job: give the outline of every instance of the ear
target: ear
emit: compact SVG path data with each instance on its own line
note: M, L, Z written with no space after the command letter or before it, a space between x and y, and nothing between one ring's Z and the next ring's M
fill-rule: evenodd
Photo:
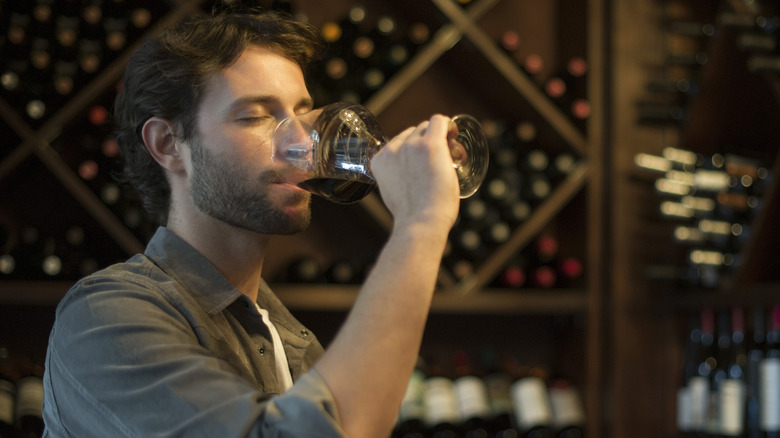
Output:
M179 149L181 145L177 143L177 138L175 134L174 125L171 121L158 117L151 117L144 123L141 133L146 147L149 152L160 165L172 172L178 173L184 170L184 164Z

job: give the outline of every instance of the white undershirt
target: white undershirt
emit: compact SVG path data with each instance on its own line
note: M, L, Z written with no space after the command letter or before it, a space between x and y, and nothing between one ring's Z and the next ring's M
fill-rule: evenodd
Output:
M273 344L277 378L283 392L287 391L293 384L288 362L281 339L275 327L271 321L267 310L263 309L256 302L255 304L257 309L261 316L263 321L268 328L271 334Z

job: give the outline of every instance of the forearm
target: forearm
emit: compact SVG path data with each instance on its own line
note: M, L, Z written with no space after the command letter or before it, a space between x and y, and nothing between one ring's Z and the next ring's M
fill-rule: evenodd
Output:
M426 225L414 224L409 226L397 226L377 261L341 331L315 367L329 386L338 406L343 427L349 436L381 436L390 432L418 353L447 235L446 230Z

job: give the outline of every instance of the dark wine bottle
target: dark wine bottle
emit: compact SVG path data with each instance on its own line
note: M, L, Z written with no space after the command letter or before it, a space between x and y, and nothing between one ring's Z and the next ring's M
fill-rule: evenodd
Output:
M712 309L703 309L701 313L700 324L701 335L697 353L693 363L693 369L687 383L690 392L691 416L691 429L697 432L706 433L709 418L711 394L711 381L713 371L717 365L717 360L715 356L714 327L714 314Z
M329 265L325 272L325 278L329 283L340 284L351 284L357 282L357 273L353 264L347 260L337 260Z
M392 436L395 438L425 438L425 382L426 378L425 369L425 363L422 358L418 358L418 361L408 383L400 409L398 421L394 429Z
M455 378L453 383L460 420L458 427L460 436L466 436L475 438L486 437L490 418L490 409L487 388L481 374L472 367L468 354L464 351L457 351L455 355Z
M770 438L780 437L780 304L772 307L769 316L769 327L767 331L764 357L760 364L760 425L763 437Z
M760 366L764 356L766 333L766 315L764 309L760 307L756 307L752 311L750 316L751 328L747 352L747 359L745 371L746 395L746 413L745 430L747 438L761 438L762 434L761 429L761 389Z
M303 256L292 261L287 268L287 275L286 280L289 282L313 283L322 281L322 270L318 261L311 257Z
M11 362L10 353L8 348L0 344L0 437L5 438L12 438L15 436L14 421L15 412L16 386L10 372Z

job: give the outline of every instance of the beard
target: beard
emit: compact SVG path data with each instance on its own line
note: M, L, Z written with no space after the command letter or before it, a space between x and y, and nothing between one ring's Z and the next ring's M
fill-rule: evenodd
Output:
M230 225L262 234L295 234L307 228L311 221L310 194L304 192L296 193L294 201L298 203L306 201L305 211L293 216L285 214L284 210L274 205L269 196L269 187L275 182L279 181L279 177L274 170L266 170L253 178L251 167L244 162L236 163L227 163L202 145L196 135L191 142L193 174L191 182L191 196L196 207L206 214Z

